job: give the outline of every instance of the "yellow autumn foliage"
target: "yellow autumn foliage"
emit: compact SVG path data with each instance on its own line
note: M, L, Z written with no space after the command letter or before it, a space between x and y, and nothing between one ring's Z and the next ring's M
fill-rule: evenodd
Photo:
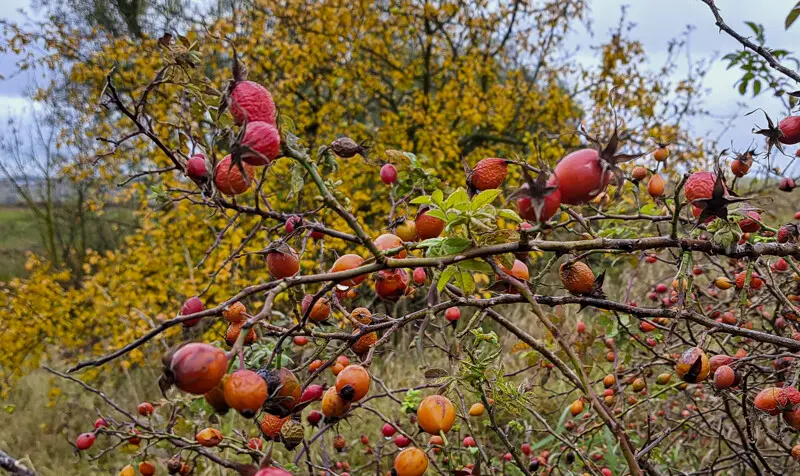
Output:
M659 102L664 94L686 95L692 85L669 86L660 75L643 72L644 50L620 35L600 50L599 69L582 71L559 57L559 46L572 22L585 14L584 2L540 1L531 4L524 28L510 29L515 8L502 2L445 0L436 3L395 0L384 10L371 2L283 0L255 2L257 7L183 33L187 43L177 41L166 49L154 38L137 43L128 39L107 37L77 38L67 25L52 24L36 35L17 30L8 41L11 48L26 51L25 38L45 41L52 54L30 60L51 69L66 71L65 100L81 117L75 124L63 126L62 142L82 152L63 173L78 181L91 177L113 185L135 171L171 166L166 156L143 137L135 137L116 149L97 138L118 138L133 130L130 121L101 105L106 75L113 69L112 79L124 98L139 97L167 61L184 61L187 66L153 94L146 106L158 134L172 148L192 154L188 139L174 134L175 125L193 130L195 145L218 160L228 152L225 139L204 137L207 107L216 105L231 75L233 43L250 78L271 90L282 118L283 133L294 132L312 152L343 134L372 145L367 158L342 159L330 180L341 182L336 191L374 237L383 232L390 207L389 188L380 182L378 172L390 148L418 154L423 166L448 185L464 185L462 159L471 165L486 156L540 158L552 164L581 141L572 133L582 119L606 131L612 123L608 103L612 90L625 99L614 102L619 119L637 126L634 136L642 144L652 137L668 142L686 138L686 132L659 117ZM114 351L177 313L183 300L204 290L214 272L223 266L203 298L208 307L223 301L243 287L270 279L260 255L250 254L266 247L283 229L269 222L229 265L221 266L259 221L242 216L202 266L196 267L231 216L177 200L169 210L157 210L147 198L153 186L194 191L194 185L179 174L168 175L130 185L115 200L138 200L140 225L117 251L87 256L86 276L78 287L68 285L72 276L31 255L28 265L29 276L3 284L0 294L0 377L9 384L52 355L74 362ZM289 161L279 161L268 169L263 191L275 211L294 212L315 209L317 191L312 185L292 197L288 186L293 174ZM308 272L324 270L333 253L353 250L351 244L326 238L322 244L310 242L302 264ZM183 330L174 329L111 365L134 365L151 352L164 350L159 340L176 339ZM324 211L318 218L329 227L350 232L339 217ZM580 101L580 85L600 85L589 89L588 106ZM79 52L82 39L101 46L95 52ZM395 215L414 214L415 208L402 204ZM39 98L50 97L59 86L40 89ZM255 200L252 190L237 201L252 205ZM679 160L692 159L692 151L674 151ZM219 323L206 331L218 337L224 330ZM181 100L191 105L189 116L177 105ZM194 58L186 44L197 42ZM402 175L408 163L396 163ZM230 117L222 115L221 122L230 125Z

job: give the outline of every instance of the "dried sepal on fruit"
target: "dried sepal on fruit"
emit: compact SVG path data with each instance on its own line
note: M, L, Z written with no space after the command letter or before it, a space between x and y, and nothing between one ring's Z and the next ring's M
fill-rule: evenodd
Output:
M761 129L754 129L753 133L763 135L767 138L768 147L767 152L769 156L772 147L776 147L779 151L783 152L783 145L791 145L800 143L800 116L790 116L786 117L780 121L776 125L767 113L763 111L768 127ZM756 111L752 111L749 115Z
M725 179L724 173L719 166L719 155L716 160L714 173L702 172L694 174L687 179L684 189L685 196L692 206L700 210L697 220L698 225L714 218L719 218L726 221L728 217L728 208L729 204L744 202L747 198L738 197L729 190Z
M346 367L337 375L335 387L338 394L347 401L359 401L368 393L371 382L371 377L365 368L360 365L351 365Z
M692 347L683 352L678 361L675 370L679 377L686 382L691 383L697 383L703 381L710 374L710 367L709 360L705 352L698 347Z
M329 419L338 419L345 415L350 408L351 404L351 401L346 400L339 395L335 387L332 387L327 390L323 396L321 407L322 414Z
M527 220L542 223L546 222L556 214L560 208L561 202L561 193L558 187L558 180L554 178L548 179L547 173L543 171L534 179L526 169L523 169L523 175L525 182L510 198L517 197L517 204L520 216Z
M299 402L302 395L302 390L300 382L293 372L286 368L279 369L260 369L256 372L266 380L268 389L268 397L263 406L264 410L275 415L284 416L288 415L294 406Z

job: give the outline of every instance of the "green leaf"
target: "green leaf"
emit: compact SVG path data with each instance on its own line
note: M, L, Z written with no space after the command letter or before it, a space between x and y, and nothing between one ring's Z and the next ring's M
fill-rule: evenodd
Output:
M462 188L458 188L457 190L450 195L445 203L444 209L449 209L453 207L457 204L468 202L469 198L466 191Z
M430 209L425 213L429 216L435 217L440 219L446 222L448 219L447 215L444 211L437 209Z
M499 261L505 268L510 270L513 266L516 259L513 253L505 253L495 256Z
M338 171L338 163L336 159L334 154L330 153L326 153L323 157L322 165L321 170L323 175L329 175L334 173Z
M483 273L481 274L491 275L494 273L490 265L484 261L474 260L468 260L459 263L457 265L460 269L465 270Z
M525 427L517 420L510 420L508 424L509 428L515 431L522 433L524 433L525 429Z
M753 83L753 95L754 97L758 95L760 93L761 89L761 84L760 80L755 80Z
M431 197L429 196L419 196L417 197L416 197L409 202L412 204L427 204L425 205L431 204Z
M403 152L403 153L409 160L411 164L414 168L420 167L421 165L416 155L410 152Z
M443 199L444 201L444 196L442 190L438 189L431 195L432 202L438 205L442 205Z
M293 474L297 474L301 471L300 467L290 462L291 463L284 463L283 465L285 470Z
M401 410L407 413L415 412L421 401L421 391L419 390L409 389L403 401L402 405Z
M447 238L442 242L442 251L446 254L455 254L460 252L466 249L471 245L471 241L467 238L455 237Z
M524 474L520 468L514 463L507 463L504 468L505 470L504 474L505 474L509 476L524 476Z
M620 316L620 323L624 326L628 326L630 323L630 317L628 314L624 314Z
M417 246L425 248L429 248L437 246L441 244L444 240L444 238L436 237L438 238L430 238L423 241L417 244Z
M481 209L485 205L489 204L497 198L502 191L498 189L490 189L482 192L477 196L473 198L471 208L474 211Z
M640 208L640 212L643 214L650 215L654 215L658 214L659 210L657 206L653 203L649 203Z
M746 21L745 24L749 26L753 31L756 35L759 35L762 27L753 22L749 21Z
M440 293L458 271L457 267L453 265L450 265L442 272L437 283L437 288Z
M304 170L300 163L295 162L291 169L289 193L288 192L287 200L289 200L296 196L302 189L304 185Z
M464 215L456 215L453 219L449 220L448 227L447 226L448 231L459 225L462 225L468 223L470 218L468 216Z
M746 93L747 87L747 81L741 81L738 89L740 94L743 95Z
M494 344L498 344L499 340L497 334L493 331L489 331L488 333L482 332L481 328L471 329L471 334L476 338L476 342L488 342Z
M730 226L729 225L727 221L719 220L714 219L711 223L707 225L706 230L709 232L713 233L723 228L727 228Z
M466 201L467 202L462 202L454 204L451 209L457 210L458 211L465 212L470 210L471 206L470 202Z
M464 293L468 295L473 293L475 289L475 284L474 279L470 273L465 271L459 271L455 276L455 283Z
M604 427L603 438L606 444L606 447L613 450L608 452L607 457L608 462L611 467L615 467L617 464L617 446L615 443L616 441L611 432L607 427Z
M499 216L504 219L517 223L521 223L523 221L519 215L513 210L509 209L501 209L499 212Z
M800 15L800 2L798 2L792 9L786 18L785 23L785 29L788 30Z

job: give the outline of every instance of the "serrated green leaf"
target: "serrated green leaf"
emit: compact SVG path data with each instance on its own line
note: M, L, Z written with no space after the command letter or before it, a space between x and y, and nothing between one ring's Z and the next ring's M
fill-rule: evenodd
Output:
M459 188L450 195L445 203L444 209L449 209L453 207L457 204L469 202L469 198L467 192L463 188Z
M442 205L443 199L444 201L444 196L442 190L439 189L435 190L431 196L432 202L438 205Z
M721 229L712 236L712 242L725 248L728 248L733 242L735 237L733 232L729 229Z
M437 289L441 292L454 276L458 272L458 268L454 265L450 265L442 272L437 283Z
M473 198L471 207L473 211L479 210L479 209L495 200L500 194L502 190L496 189L490 189L482 192L477 196Z
M424 204L428 205L431 204L431 197L429 196L418 196L411 200L409 203L414 204Z
M724 228L729 228L729 223L725 220L721 220L715 219L706 227L707 231L712 233Z
M402 411L407 413L416 411L418 406L421 401L421 391L419 390L409 389L406 395L403 400L401 408Z
M455 254L460 252L467 248L471 245L471 241L467 238L455 237L447 238L441 243L443 254Z
M524 220L513 210L509 209L501 209L499 212L499 216L504 219L512 221L516 223L520 223Z

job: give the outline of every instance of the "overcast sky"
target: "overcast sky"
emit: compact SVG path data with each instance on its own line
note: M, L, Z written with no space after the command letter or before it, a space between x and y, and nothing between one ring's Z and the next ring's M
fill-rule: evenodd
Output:
M717 28L710 8L699 0L591 0L594 44L609 38L609 32L618 25L622 6L627 5L627 19L636 25L630 36L642 42L646 53L655 68L663 64L667 56L668 41L679 35L690 25L695 28L690 37L692 60L717 57L741 49L741 45ZM800 38L800 22L787 32L783 25L786 16L797 0L715 0L727 25L746 36L750 30L743 22L751 21L765 26L767 44L772 48L781 48L797 52ZM727 70L723 61L715 61L703 84L710 90L703 104L705 109L718 116L730 116L738 111L744 113L760 107L779 117L787 112L780 101L764 93L755 98L740 96L734 85L741 74L738 70ZM698 136L708 132L714 137L720 136L720 145L727 148L732 142L737 151L749 146L753 137L751 130L755 121L763 122L763 117L752 116L746 117L740 116L731 127L726 127L717 120L709 118L696 120L690 125ZM578 57L584 64L595 64L597 59L589 50ZM581 32L576 32L570 40L570 44L582 44ZM682 68L677 75L686 75L686 60L678 63Z
M577 59L586 64L596 64L597 58L588 46L601 43L609 37L609 33L618 23L623 5L629 5L627 19L637 25L631 35L642 42L654 68L659 67L666 59L668 41L685 30L688 24L696 28L691 38L692 59L709 58L718 53L724 54L739 49L740 45L728 36L719 33L708 7L699 0L591 0L592 17L594 38L590 38L584 28L578 25L568 41L573 47L582 46ZM748 31L743 22L747 20L764 24L767 34L767 42L771 47L797 50L800 36L800 23L787 32L783 27L784 18L797 0L716 0L727 23L744 34ZM733 71L727 71L723 63L717 61L706 78L705 85L711 90L704 103L706 109L718 115L726 115L761 107L778 117L784 113L778 101L764 93L755 99L740 96L733 86L740 75ZM732 141L738 150L748 146L752 138L751 129L756 119L752 117L742 117L729 129L711 119L703 119L690 124L699 135L707 131L722 136L722 144L726 146ZM31 78L25 74L0 82L0 134L5 126L9 114L18 114L27 104L23 96ZM27 8L28 0L2 0L5 17L19 22L22 17L15 11L22 7ZM0 74L7 76L14 71L14 57L0 54Z

